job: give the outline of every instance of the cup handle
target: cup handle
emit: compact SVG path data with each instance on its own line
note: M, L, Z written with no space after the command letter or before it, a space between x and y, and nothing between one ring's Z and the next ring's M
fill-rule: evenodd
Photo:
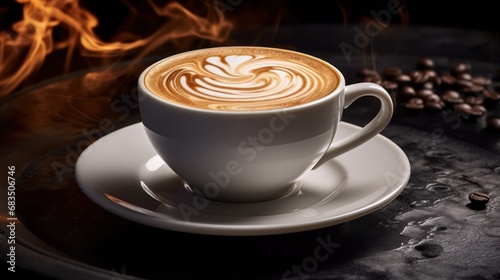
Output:
M313 168L314 170L326 162L362 144L382 131L389 123L393 114L393 102L387 91L382 87L376 84L367 82L363 82L345 86L345 93L344 110L354 102L354 101L361 97L368 96L372 96L377 98L381 101L381 105L378 114L366 125L362 129L347 137L332 144L328 150Z

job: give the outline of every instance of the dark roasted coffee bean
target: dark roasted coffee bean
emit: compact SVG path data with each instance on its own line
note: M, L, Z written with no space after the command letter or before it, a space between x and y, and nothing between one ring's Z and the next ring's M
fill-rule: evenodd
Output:
M487 121L487 129L492 132L499 133L500 133L500 118L492 118Z
M380 85L386 89L388 91L393 91L397 89L398 88L398 84L395 82L388 80L383 80Z
M426 77L422 71L415 70L409 73L410 78L411 76L412 82L412 83L416 85L420 85L426 82L427 82Z
M434 87L434 83L432 82L427 82L421 85L423 86L420 86L424 89L433 89Z
M379 76L367 76L361 79L363 80L361 81L366 82L370 82L378 84L381 84L382 80Z
M414 97L407 101L405 105L406 108L412 110L420 110L424 108L424 103L422 99L417 97Z
M426 57L419 59L417 63L417 68L421 70L432 69L435 67L435 64L433 60L429 58L424 58Z
M472 75L471 77L470 73L461 73L457 75L456 74L456 78L460 80L472 80Z
M475 204L484 205L488 203L490 199L489 195L484 193L478 192L471 192L468 197L471 202L471 203Z
M483 103L483 98L481 97L471 96L469 96L465 98L465 103L466 103L472 106L478 105L482 105Z
M423 74L430 80L431 80L436 77L438 76L436 71L431 69L427 69L429 70L423 70Z
M445 85L450 86L455 84L456 80L456 78L451 75L447 73L442 75L441 74L441 78L440 76L443 85Z
M402 74L394 78L394 81L401 85L405 85L410 83L412 80L410 76L405 74Z
M403 100L407 100L416 96L416 92L414 88L410 86L404 86L400 88L398 93L399 93L400 96L403 97Z
M500 93L494 91L488 90L484 90L482 93L483 99L484 97L484 101L483 103L485 107L494 109L498 107L500 104Z
M402 70L400 68L394 67L388 67L384 69L383 69L382 73L382 77L386 79L392 80L396 78L396 77L401 75L402 74Z
M453 110L461 115L461 116L466 117L468 116L468 111L471 110L472 107L469 104L465 103L459 103L461 104L456 104L453 106Z
M469 120L474 121L486 115L487 111L487 110L484 106L478 105L474 105L476 106L471 106L471 108L465 112L469 115L468 116Z
M379 76L378 72L376 70L365 68L361 68L357 73L358 77L365 78L363 77L372 76Z
M459 64L454 65L451 70L451 74L455 76L456 76L463 73L467 73L471 71L471 65L467 63L457 63Z
M441 76L437 75L431 79L431 81L435 87L438 87L442 85L442 80Z
M426 97L434 94L434 91L430 89L421 89L416 92L416 96L425 99Z
M464 87L462 90L463 93L467 95L476 95L482 93L484 90L484 86L478 85L476 85L472 84L472 85Z
M434 102L441 102L441 97L438 95L434 93L431 94L429 94L421 97L425 100L423 101Z
M460 93L454 90L448 90L444 92L443 92L441 96L441 99L446 103L451 105L463 103L464 101L461 96Z
M474 85L472 81L471 80L461 79L457 79L455 83L454 84L458 86L458 87L463 89L464 88L473 87Z
M484 77L474 77L473 76L472 81L475 85L478 85L486 87L492 84L492 80L488 78Z
M426 110L433 112L438 112L444 109L444 103L440 101L425 101L424 106Z

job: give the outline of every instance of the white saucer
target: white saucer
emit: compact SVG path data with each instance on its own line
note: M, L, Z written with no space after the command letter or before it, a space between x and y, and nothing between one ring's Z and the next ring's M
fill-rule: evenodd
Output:
M380 208L396 198L407 184L410 176L410 166L408 158L398 146L382 135L378 135L359 147L323 165L307 174L291 193L281 198L271 201L255 203L225 203L206 200L194 195L185 188L181 181L156 154L146 137L142 123L137 123L121 129L103 137L87 148L78 159L76 167L76 178L83 192L97 204L115 214L134 221L163 229L200 234L241 236L248 235L264 235L288 233L316 229L342 223L363 216ZM353 133L361 128L342 122L338 129L335 141Z

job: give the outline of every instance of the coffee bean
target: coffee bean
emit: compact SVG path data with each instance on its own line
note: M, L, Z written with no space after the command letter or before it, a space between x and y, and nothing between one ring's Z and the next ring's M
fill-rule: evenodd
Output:
M475 85L480 85L486 87L491 85L492 84L492 80L488 78L482 77L474 77L473 76L472 81Z
M426 78L422 71L415 70L415 71L410 72L409 75L411 77L412 81L412 83L416 85L420 85L426 82L427 82Z
M422 58L418 60L417 64L417 68L421 70L432 69L435 67L434 61L432 59L428 58Z
M410 76L405 74L402 74L394 78L394 81L398 83L398 84L405 85L409 84L412 80Z
M496 133L500 133L500 118L492 118L487 121L487 129L492 132Z
M471 68L471 65L467 63L458 63L453 66L451 70L452 75L456 76L461 74L470 72Z
M428 70L423 70L423 74L430 80L432 81L433 79L434 78L438 76L438 75L436 71L431 69L426 69Z
M457 74L456 77L457 79L462 80L471 80L472 82L472 75L471 77L470 73L459 73L461 74Z
M399 95L401 95L405 101L411 98L416 96L416 92L414 88L410 86L404 86L399 89Z
M483 102L485 106L486 107L494 109L498 107L500 103L500 93L490 90L484 90L482 93L484 100L484 102Z
M462 89L472 87L474 86L473 82L471 80L463 79L457 79L454 84L455 85L459 88Z
M469 104L465 103L459 103L461 104L457 104L453 105L453 111L458 113L461 116L465 118L469 117L468 116L468 111L471 110L472 107Z
M484 91L484 86L472 84L469 86L467 86L462 89L463 93L467 95L476 95Z
M383 81L382 80L379 76L367 76L362 79L363 82L369 82L379 84Z
M471 192L468 197L471 202L471 203L479 205L484 205L488 203L490 199L489 195L479 192Z
M450 74L446 73L446 74L441 75L440 79L441 77L442 84L449 86L451 86L455 84L457 79Z
M471 121L475 121L482 117L486 115L487 111L486 108L480 105L474 105L468 110L466 110L466 114L467 114L466 118Z
M461 96L460 93L454 90L446 90L441 96L442 100L447 104L451 105L463 103L464 101Z
M431 91L434 87L434 83L432 82L426 82L420 86L424 89L431 89Z
M434 94L434 91L433 91L429 89L421 89L416 92L416 96L425 99L426 97Z
M383 80L380 85L386 89L388 91L392 91L397 89L398 88L398 84L395 82L387 80Z
M438 112L442 111L445 105L443 102L439 101L425 101L424 106L426 110L433 112Z
M412 110L420 110L424 108L424 102L421 98L415 97L410 99L409 99L405 105L405 108Z
M402 74L402 70L400 68L394 67L388 67L384 69L383 69L382 73L382 77L388 79L392 80L401 75Z
M482 97L470 96L469 96L465 98L465 103L466 103L472 106L478 105L482 105L484 101Z
M362 78L370 76L379 76L378 72L376 70L365 68L363 68L358 71L357 75Z
M488 109L495 109L500 107L500 83L495 81L500 81L500 69L497 77L492 78L480 76L473 76L471 64L463 62L457 63L444 72L438 74L433 59L426 57L422 57L417 61L415 69L405 72L400 67L386 67L379 73L373 69L363 68L358 71L357 75L364 81L377 83L386 89L391 95L395 103L403 102L405 108L413 112L424 110L432 112L442 111L446 108L451 108L467 121L481 121L489 115ZM489 130L498 131L499 124L498 117L489 118L486 126Z

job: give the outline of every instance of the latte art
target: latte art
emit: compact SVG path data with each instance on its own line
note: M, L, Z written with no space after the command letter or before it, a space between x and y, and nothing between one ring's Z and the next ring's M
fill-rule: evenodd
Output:
M197 55L175 58L170 62L161 63L157 66L152 68L145 81L147 87L161 97L180 104L203 109L226 111L257 110L266 110L287 107L309 102L331 93L337 85L338 79L334 72L323 62L290 52L263 51L258 48L230 48L222 52L214 53L207 51Z

